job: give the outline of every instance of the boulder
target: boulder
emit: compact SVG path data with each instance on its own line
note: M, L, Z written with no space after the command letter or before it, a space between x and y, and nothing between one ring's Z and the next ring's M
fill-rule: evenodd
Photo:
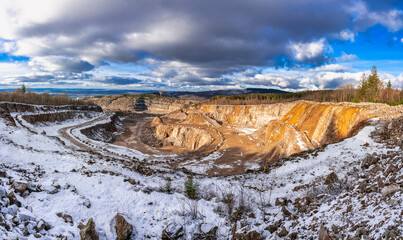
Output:
M329 236L327 228L322 224L320 229L319 232L319 240L331 240L330 236Z
M325 179L324 183L325 185L329 185L339 181L339 180L337 176L334 172L331 172Z
M91 206L91 203L89 199L85 199L83 203L84 206L88 208L92 207Z
M286 230L284 226L283 225L281 229L277 234L278 236L282 238L283 238L288 235L288 231Z
M129 223L127 221L122 215L118 214L115 217L115 227L117 235L117 240L125 240L130 239L130 237L133 231L133 226Z
M81 240L99 240L99 236L95 229L95 224L92 218L90 219L89 219L86 225L81 228L80 232L80 236Z
M290 210L289 212L287 208L283 206L281 210L281 212L282 212L284 216L290 216L291 214Z
M46 225L45 221L41 219L42 220L39 220L36 227L36 231L39 232L44 229L45 229Z
M10 205L14 204L18 206L19 207L21 207L21 203L16 197L14 193L15 192L11 192L8 194L9 202L10 200Z
M18 215L19 215L20 220L24 222L29 221L36 221L36 219L32 212L31 212L24 208L20 208L20 211Z
M180 225L173 224L169 224L162 232L161 240L176 240L183 239L181 238L185 235L183 227Z
M2 186L0 186L0 197L2 197L6 196L7 193L6 192L5 188Z
M256 231L251 231L246 234L241 233L237 233L233 235L232 240L263 240L263 238L260 233L259 233Z
M25 192L28 188L28 184L26 183L20 182L16 182L14 181L12 185L12 188L16 189L15 190L15 192L17 192L21 194Z
M381 191L382 195L385 196L386 196L395 192L399 191L401 189L399 185L393 184L391 185L385 186Z
M71 216L70 215L59 212L59 213L56 214L57 216L63 219L66 223L71 223L69 224L73 225L73 220Z

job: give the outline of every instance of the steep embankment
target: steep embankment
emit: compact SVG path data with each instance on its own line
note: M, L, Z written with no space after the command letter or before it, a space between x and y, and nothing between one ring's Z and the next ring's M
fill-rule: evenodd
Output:
M278 119L282 117L295 106L295 102L289 103L284 103L265 105L244 105L240 106L236 105L203 105L198 108L211 118L215 119L216 121L233 124L237 124L245 126L255 127L259 127L263 126L267 124L272 120Z
M102 112L102 110L99 106L87 105L68 105L58 106L36 105L18 103L8 102L0 102L0 117L4 119L8 124L15 125L15 120L11 113L24 113L22 117L24 120L31 124L35 124L39 122L60 122L75 118L89 117L91 112Z
M118 96L105 96L100 98L96 98L90 99L93 103L101 107L105 110L130 112L135 111L142 111L153 112L160 113L158 112L166 113L178 110L191 102L189 100L185 100L172 98L162 97L143 97L139 95L120 95Z
M86 111L64 111L60 112L48 113L39 114L35 114L25 115L21 117L26 121L31 124L35 124L39 122L62 122L67 120L76 118L79 119L84 118L88 118L91 116L90 112Z
M87 128L81 130L81 133L88 137L89 138L94 140L99 141L110 143L114 141L116 136L123 127L122 126L121 118L116 113L110 117L110 121L103 123Z
M383 105L377 108L373 105L357 104L339 104L300 101L294 102L263 105L247 105L243 106L225 105L203 105L195 109L175 111L162 117L160 123L154 123L156 136L160 139L175 142L177 138L181 139L180 144L173 144L177 146L195 146L194 138L184 137L186 130L197 128L204 130L201 134L210 129L221 133L224 139L224 143L218 146L218 150L229 150L238 149L236 154L254 154L255 158L263 159L270 161L291 155L305 150L312 149L331 143L339 141L354 134L367 118L384 116ZM248 133L249 138L245 140L244 133L235 131L246 127L257 129L252 133ZM398 114L399 109L390 108L387 113ZM181 132L181 137L172 134L174 128L180 128L174 133ZM205 141L203 145L209 145L210 141ZM194 148L187 148L193 151Z
M212 136L205 130L193 127L184 126L176 125L166 125L160 124L156 126L155 133L156 137L162 140L164 140L170 143L174 146L179 147L185 147L190 150L197 150L206 145L210 144L214 140Z
M271 121L267 126L265 132L264 141L267 147L270 151L269 159L277 157L287 156L304 150L317 148L321 145L339 141L344 138L351 136L355 132L362 122L370 117L363 108L355 107L348 107L325 104L297 103L289 112L280 119Z

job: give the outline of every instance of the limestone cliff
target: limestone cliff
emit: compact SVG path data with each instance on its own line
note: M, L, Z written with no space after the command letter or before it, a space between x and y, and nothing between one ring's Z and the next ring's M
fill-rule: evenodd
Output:
M91 105L65 105L59 106L37 105L9 102L0 102L0 117L5 120L8 124L15 125L15 121L11 114L12 113L24 113L29 112L29 114L23 116L24 120L32 124L39 122L50 122L63 121L77 117L88 117L91 112L102 112L102 109L100 107Z
M355 132L357 126L364 120L368 118L368 114L361 114L366 110L356 107L348 107L325 104L312 104L303 102L295 104L293 108L284 116L279 120L273 120L267 125L264 142L267 147L271 152L275 151L278 156L287 156L301 151L318 147L322 145L338 141L349 136ZM275 156L269 156L272 158Z
M289 111L294 107L295 103L278 103L280 104L260 105L241 105L243 106L235 105L203 105L198 108L211 118L216 120L216 121L253 127L260 127L267 124L272 120L275 120L281 118Z
M164 97L144 97L140 95L121 95L117 96L106 96L99 98L94 98L90 99L93 103L101 107L105 110L118 111L123 111L127 112L138 111L145 112L143 111L152 112L161 112L166 113L178 110L184 107L185 105L190 103L190 101L186 100Z
M155 134L158 139L164 140L168 142L177 147L185 147L190 150L197 150L206 145L210 144L214 140L210 134L205 130L193 127L176 125L172 125L158 124L155 129Z
M62 122L71 119L77 118L79 119L84 118L88 118L91 116L90 112L84 111L61 111L63 112L46 113L40 114L36 114L24 115L22 118L29 123L32 124L47 122Z
M233 148L242 153L252 154L254 148L256 155L268 161L310 149L314 149L322 145L339 141L354 134L366 119L378 116L373 108L367 109L364 104L347 104L319 103L304 101L293 102L264 105L244 105L240 106L228 105L202 105L195 109L179 110L166 115L162 119L156 119L153 123L158 138L163 139L169 138L171 142L176 142L174 146L193 146L196 140L190 137L180 137L186 135L185 131L197 127L205 132L213 134L213 130L223 137L223 142L218 144L215 149L222 150ZM236 130L245 127L259 129L249 136L255 141L254 147L249 140L242 137L243 133ZM210 144L208 140L203 144ZM188 133L193 136L195 132Z

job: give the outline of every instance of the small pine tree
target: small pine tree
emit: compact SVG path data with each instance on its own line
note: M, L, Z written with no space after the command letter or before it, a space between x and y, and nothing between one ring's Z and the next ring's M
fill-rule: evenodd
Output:
M22 93L26 94L24 93L26 93L26 88L24 84L23 84L21 88Z
M172 189L171 180L172 179L168 178L165 186L165 191L169 194L171 194L172 193Z
M387 89L390 89L388 90L392 89L392 85L390 80L389 80L387 85Z
M194 181L193 176L188 176L187 180L186 180L184 185L185 189L185 194L191 199L195 199L197 198L198 188L198 184Z

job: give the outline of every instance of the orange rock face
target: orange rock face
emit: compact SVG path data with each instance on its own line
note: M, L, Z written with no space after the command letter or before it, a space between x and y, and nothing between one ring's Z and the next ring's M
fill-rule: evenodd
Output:
M335 142L347 137L352 134L355 126L360 122L368 118L368 115L362 115L363 108L353 107L348 107L324 104L297 103L281 120L273 120L268 124L265 136L265 144L270 149L275 148L283 156L287 156L308 149L312 149L324 144Z
M299 132L305 133L310 140L319 143L326 143L333 140L339 140L348 136L353 126L359 121L366 119L365 117L359 116L363 109L354 107L347 107L331 105L318 104L298 103L283 117L281 121L292 126Z
M390 115L402 114L401 108L382 105L363 103L359 104L353 103L321 103L305 101L298 101L263 105L202 105L198 107L179 111L166 115L170 120L165 123L171 126L189 127L180 131L178 135L164 128L164 134L157 134L160 139L169 139L176 146L185 146L189 149L194 150L213 143L217 145L207 148L213 151L221 151L223 158L247 161L259 159L260 160L271 161L310 149L314 149L326 144L337 142L354 134L362 124L364 120L375 117L384 117ZM189 136L207 136L206 132L211 135L202 141ZM190 128L195 128L199 131L185 134ZM203 144L194 144L199 142Z

